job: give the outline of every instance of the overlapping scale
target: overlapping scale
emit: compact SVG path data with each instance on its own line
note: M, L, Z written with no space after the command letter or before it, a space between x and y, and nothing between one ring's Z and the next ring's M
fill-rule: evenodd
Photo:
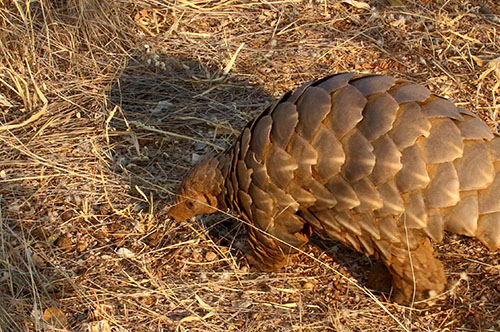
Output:
M355 127L362 119L362 113L367 100L365 98L360 91L351 85L347 85L341 89L337 90L332 96L331 112L329 116L329 125L336 134L339 139Z

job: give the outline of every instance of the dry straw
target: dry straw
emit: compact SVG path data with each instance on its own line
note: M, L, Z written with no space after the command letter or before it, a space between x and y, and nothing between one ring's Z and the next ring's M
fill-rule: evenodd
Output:
M446 299L438 298L433 307L407 308L388 302L382 294L367 295L364 286L372 261L332 241L316 238L301 257L292 257L290 267L279 273L259 273L249 270L244 255L246 248L242 223L222 214L178 225L164 217L175 187L194 159L229 146L245 122L282 93L311 78L342 71L364 71L386 73L423 83L478 114L494 129L498 123L498 57L500 49L497 1L223 1L109 1L87 0L49 1L0 1L0 330L7 331L303 331L492 331L500 329L500 278L498 253L489 253L480 243L459 237L448 238L437 249L452 284Z

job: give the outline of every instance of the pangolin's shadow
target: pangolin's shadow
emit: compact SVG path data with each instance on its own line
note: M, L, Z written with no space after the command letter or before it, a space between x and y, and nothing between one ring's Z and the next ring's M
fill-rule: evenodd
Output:
M194 159L200 158L209 153L223 151L237 136L240 128L272 99L265 91L233 76L225 75L219 70L192 60L174 57L162 58L149 53L131 59L112 87L109 99L111 106L120 106L115 109L110 126L118 133L113 139L113 167L116 172L121 172L130 179L132 192L136 191L136 184L145 195L168 200L184 175L191 166Z
M111 89L109 103L115 107L111 125L117 134L112 140L114 145L112 150L114 163L112 167L130 180L130 194L138 198L137 209L150 209L145 196L166 206L155 210L161 210L159 218L166 218L164 212L174 198L176 188L192 164L193 160L209 153L221 151L231 145L247 122L267 107L274 99L265 91L238 77L222 74L221 70L187 59L170 57L166 58L147 54L132 58ZM333 240L313 236L305 250L318 250L332 258L355 278L363 282L372 260ZM235 251L233 256L244 258L242 252L248 249L243 225L230 217L218 214L200 218L214 241ZM311 260L303 259L300 264L318 264ZM165 240L156 246L166 245Z

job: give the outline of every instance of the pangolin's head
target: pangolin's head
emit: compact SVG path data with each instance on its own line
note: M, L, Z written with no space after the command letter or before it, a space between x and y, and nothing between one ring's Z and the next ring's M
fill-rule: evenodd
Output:
M211 156L202 160L194 166L184 179L179 189L179 193L174 206L169 210L168 215L178 221L184 221L194 216L201 214L208 214L216 212L218 207L218 201L217 197L221 192L224 180L218 166L219 162L216 157Z

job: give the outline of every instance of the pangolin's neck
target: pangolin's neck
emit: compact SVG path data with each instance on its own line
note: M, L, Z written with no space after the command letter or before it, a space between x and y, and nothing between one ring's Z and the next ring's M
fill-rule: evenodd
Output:
M216 157L218 161L217 171L220 175L222 177L223 181L221 188L222 189L217 196L219 208L223 209L232 208L234 201L234 197L233 186L230 182L232 181L231 173L234 172L233 167L233 153L232 149L228 149L228 150L220 154Z

